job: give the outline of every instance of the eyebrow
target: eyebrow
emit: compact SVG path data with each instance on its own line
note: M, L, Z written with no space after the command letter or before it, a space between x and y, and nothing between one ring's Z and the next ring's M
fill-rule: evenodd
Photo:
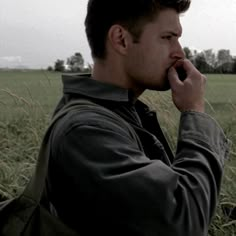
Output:
M173 31L167 31L162 33L166 34L170 34L175 37L181 37L182 34L181 33L179 34Z

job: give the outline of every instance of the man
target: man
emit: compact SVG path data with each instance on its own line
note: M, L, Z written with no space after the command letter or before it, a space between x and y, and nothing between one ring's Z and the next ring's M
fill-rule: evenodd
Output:
M85 99L93 102L95 107L105 107L108 111L99 112L94 107L71 112L58 122L52 134L52 145L48 177L48 193L52 205L61 219L81 235L88 235L169 236L200 236L206 234L216 206L219 193L224 161L227 153L227 141L221 129L213 119L204 113L204 93L206 78L188 60L184 59L184 53L179 42L182 32L179 16L189 8L191 0L89 0L85 22L87 37L91 48L94 64L92 76L80 75L68 75L63 77L64 95L57 108L59 110L70 101L78 99ZM174 103L181 113L177 150L174 156L171 151L157 121L155 113L151 112L138 98L146 88L159 91L171 89ZM183 69L187 77L182 82L178 76L177 69ZM108 110L114 114L112 117Z

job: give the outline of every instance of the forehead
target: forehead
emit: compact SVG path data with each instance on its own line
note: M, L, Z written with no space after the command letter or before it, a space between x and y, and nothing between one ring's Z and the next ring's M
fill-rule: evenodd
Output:
M163 33L167 31L172 31L179 35L183 34L182 33L182 28L180 23L179 14L173 9L165 9L161 11L160 11L154 21L146 25L147 30L155 30L156 32Z

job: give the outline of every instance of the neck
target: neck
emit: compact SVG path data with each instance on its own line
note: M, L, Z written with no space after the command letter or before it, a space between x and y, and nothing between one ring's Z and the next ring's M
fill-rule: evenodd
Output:
M126 89L131 90L135 97L135 100L142 94L144 90L139 88L131 83L127 75L124 70L119 69L123 67L116 63L110 63L104 60L105 61L99 60L95 60L93 69L92 78L99 81L106 83L112 84L119 87Z

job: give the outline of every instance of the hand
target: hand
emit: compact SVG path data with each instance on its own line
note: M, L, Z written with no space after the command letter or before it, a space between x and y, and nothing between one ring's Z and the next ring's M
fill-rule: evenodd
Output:
M187 111L192 110L190 111L204 112L204 97L206 81L206 77L198 71L190 61L186 59L180 60L175 63L175 65L170 68L168 73L168 77L172 93L172 98L175 105L181 112ZM177 73L176 68L182 68L186 73L186 77L182 82Z

